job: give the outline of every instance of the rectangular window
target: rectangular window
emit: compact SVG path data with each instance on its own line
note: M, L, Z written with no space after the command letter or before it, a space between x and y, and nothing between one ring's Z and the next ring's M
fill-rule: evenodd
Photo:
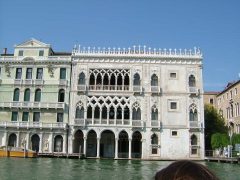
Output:
M44 54L44 50L40 50L39 52L39 56L43 56Z
M210 102L210 104L213 104L213 99L211 97Z
M27 68L26 75L26 79L32 79L32 68Z
M11 121L17 121L18 119L18 112L14 112L16 111L12 112L12 116Z
M152 154L157 154L157 150L159 149L155 148L152 148Z
M171 80L172 79L176 79L177 77L177 73L175 72L171 72L170 75Z
M34 112L33 115L33 122L39 122L40 120L40 112Z
M194 155L198 154L197 153L197 149L196 148L192 148L191 150L191 154Z
M66 68L60 68L60 79L66 79Z
M23 50L19 50L18 56L23 56Z
M57 122L63 122L63 113L57 113Z
M16 77L14 78L18 79L21 79L22 75L22 68L17 68L16 71Z
M29 116L29 112L23 112L22 117L22 121L28 121Z
M171 102L170 105L170 109L172 110L176 110L177 108L177 102Z
M237 95L238 94L237 89L236 87L235 89L235 95Z
M171 130L171 136L175 136L174 137L178 136L178 131L173 130L172 132Z
M42 79L43 73L43 68L37 68L37 72L36 79Z

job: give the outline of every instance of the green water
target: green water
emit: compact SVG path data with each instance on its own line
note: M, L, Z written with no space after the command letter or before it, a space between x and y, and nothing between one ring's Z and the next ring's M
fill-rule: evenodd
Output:
M0 180L119 180L142 180L153 179L155 172L161 169L172 162L166 161L151 161L109 160L97 160L93 159L81 160L77 159L39 158L34 159L14 158L0 158ZM206 162L200 162L207 166L211 169L223 180L240 180L240 165L238 164L209 163Z

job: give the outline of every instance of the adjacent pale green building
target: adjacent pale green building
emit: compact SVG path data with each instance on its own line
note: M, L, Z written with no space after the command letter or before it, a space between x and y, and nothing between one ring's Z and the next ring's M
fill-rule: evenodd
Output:
M34 39L32 39L21 44L15 46L14 50L14 54L7 54L6 50L0 57L0 144L21 147L27 146L25 147L42 152L67 152L67 128L69 103L69 95L71 68L71 53L54 52L50 45L46 44Z

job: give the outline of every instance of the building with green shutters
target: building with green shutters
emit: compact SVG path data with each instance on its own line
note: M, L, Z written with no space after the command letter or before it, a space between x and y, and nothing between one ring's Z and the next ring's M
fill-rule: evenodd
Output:
M71 66L71 53L54 52L50 45L39 41L35 39L30 40L15 46L14 50L14 54L8 54L6 50L0 57L0 78L0 135L1 145L6 145L20 147L26 147L41 152L67 152L67 128L68 116Z

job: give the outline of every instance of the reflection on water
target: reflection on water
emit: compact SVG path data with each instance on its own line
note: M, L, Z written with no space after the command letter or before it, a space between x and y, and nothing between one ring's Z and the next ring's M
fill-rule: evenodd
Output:
M54 159L48 158L28 159L18 158L0 158L0 180L13 180L17 179L22 180L22 179L33 180L49 180L47 179L56 180L76 180L90 180L100 180L104 179L109 180L113 179L116 180L131 180L150 179L154 176L155 172L165 167L172 162L168 161L158 161L116 160L101 160L89 159L85 160L73 159L64 159L56 158ZM215 172L216 172L220 179L227 180L235 180L239 179L240 173L240 165L236 164L232 164L212 163L200 162L206 165Z

